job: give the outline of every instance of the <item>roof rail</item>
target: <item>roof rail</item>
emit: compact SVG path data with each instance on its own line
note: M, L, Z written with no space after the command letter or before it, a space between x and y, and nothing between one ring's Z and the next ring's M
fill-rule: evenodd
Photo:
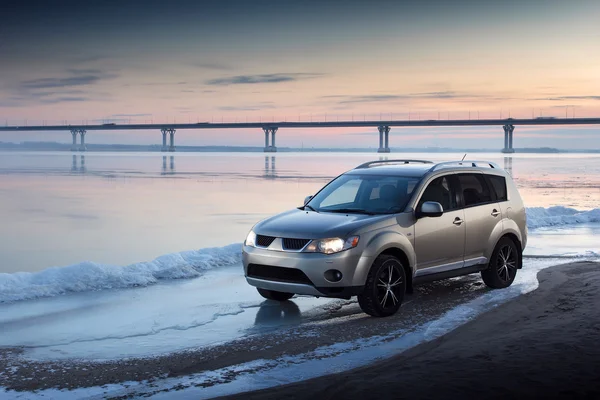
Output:
M464 161L452 161L436 163L429 171L430 172L434 171L440 167L449 166L453 165L467 167L488 167L494 169L501 169L498 165L492 162L486 161L462 160Z
M384 160L372 161L364 163L356 167L355 169L358 169L367 168L375 164L390 164L394 163L399 164L397 163L404 164L416 163L425 164L433 164L433 162L431 161L425 160L403 159L395 159L393 160Z

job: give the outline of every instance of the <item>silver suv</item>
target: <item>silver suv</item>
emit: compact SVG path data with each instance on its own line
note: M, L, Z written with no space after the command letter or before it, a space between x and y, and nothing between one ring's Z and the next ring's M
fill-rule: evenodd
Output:
M414 284L480 272L485 284L492 288L505 288L511 285L522 264L522 253L527 241L526 214L523 202L510 176L494 163L474 161L434 163L421 160L385 160L365 163L335 178L316 194L305 199L304 206L274 216L257 223L248 234L243 246L243 262L246 279L264 298L281 301L287 300L295 294L341 298L357 297L361 309L372 316L383 317L397 313L406 292L411 293Z

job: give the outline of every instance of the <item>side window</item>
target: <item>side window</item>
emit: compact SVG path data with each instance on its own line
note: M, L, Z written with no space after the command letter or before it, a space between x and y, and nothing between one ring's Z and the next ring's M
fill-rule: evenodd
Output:
M351 179L340 186L332 192L320 203L319 207L327 207L340 205L345 204L352 203L356 200L357 193L360 187L361 179Z
M496 195L497 201L507 201L507 194L506 181L504 177L500 176L490 175L486 175L486 176L492 187Z
M458 208L455 189L451 183L449 176L443 176L436 179L429 183L422 196L418 204L419 209L423 203L429 201L437 202L441 204L444 211L450 211Z
M489 203L493 200L488 186L485 181L483 174L459 174L458 177L464 201L464 206L466 207Z

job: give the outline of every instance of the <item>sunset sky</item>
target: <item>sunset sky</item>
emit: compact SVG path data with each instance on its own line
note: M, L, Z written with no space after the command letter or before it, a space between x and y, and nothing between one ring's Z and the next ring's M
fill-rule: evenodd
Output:
M226 1L95 1L20 1L3 2L0 36L0 122L8 125L64 123L220 121L374 119L411 119L565 116L600 116L600 0L443 1L315 1ZM413 147L428 145L450 146L503 147L501 127L461 129L391 129L390 145ZM279 146L377 146L377 130L373 129L280 130L277 137ZM600 148L600 126L580 128L516 128L515 146L551 146L567 148ZM263 145L262 131L239 130L235 131L181 131L176 133L176 144L215 145ZM87 139L89 143L160 143L160 132L89 132ZM0 133L0 141L43 140L70 141L70 133Z

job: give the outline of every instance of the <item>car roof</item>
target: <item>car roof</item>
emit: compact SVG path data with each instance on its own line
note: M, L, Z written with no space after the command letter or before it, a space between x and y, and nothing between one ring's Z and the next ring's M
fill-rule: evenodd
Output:
M367 168L357 168L347 172L346 174L361 175L385 175L394 176L417 177L422 177L432 168L433 164L403 164L399 165L387 164L381 164L383 165L378 165Z
M365 163L350 171L345 174L362 175L377 175L394 176L413 177L420 178L430 173L439 172L473 172L475 171L489 174L505 176L506 172L497 165L491 162L485 161L456 161L433 163L429 161L417 160L382 160Z

